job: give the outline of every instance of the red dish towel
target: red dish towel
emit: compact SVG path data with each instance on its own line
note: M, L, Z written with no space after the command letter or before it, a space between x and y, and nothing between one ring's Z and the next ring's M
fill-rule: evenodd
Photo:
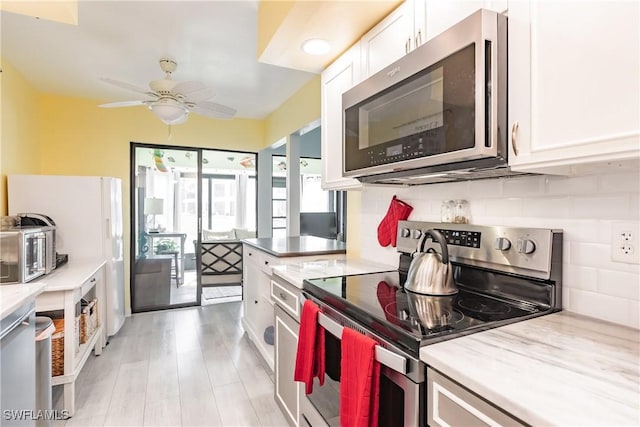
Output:
M380 382L380 364L375 359L375 350L376 342L372 339L346 327L343 330L341 342L342 350L340 392L340 422L342 427L378 427L379 394Z
M320 386L324 384L325 364L325 351L324 328L318 324L318 317L319 309L317 305L310 300L306 300L302 310L294 375L294 380L305 383L305 391L307 395L312 393L313 387L313 378L318 377Z

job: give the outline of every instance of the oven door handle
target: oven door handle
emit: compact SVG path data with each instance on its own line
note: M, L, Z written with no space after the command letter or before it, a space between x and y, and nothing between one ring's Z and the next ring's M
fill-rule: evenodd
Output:
M404 357L388 350L376 344L375 351L375 359L383 365L391 369L404 375L407 375L407 359ZM341 339L344 327L339 324L322 313L318 313L318 323L333 335L339 339Z

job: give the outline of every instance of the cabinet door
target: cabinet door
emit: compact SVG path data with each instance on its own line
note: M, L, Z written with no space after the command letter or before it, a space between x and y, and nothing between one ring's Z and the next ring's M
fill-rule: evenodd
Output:
M406 54L414 48L413 15L413 1L408 1L402 4L361 38L361 50L363 73L364 78L369 77L392 63Z
M480 8L486 8L488 1L482 0L426 0L426 39L428 40L432 38L468 16Z
M360 81L360 45L356 44L346 52L326 69L322 72L321 79L321 153L322 175L322 189L327 190L340 190L361 188L360 182L352 178L343 178L342 174L343 160L343 152L342 148L343 134L342 111L342 94Z
M258 320L258 306L260 303L260 293L259 284L261 272L259 265L250 258L246 257L243 264L243 284L245 296L244 305L244 316L249 327L256 331Z
M512 141L509 160L516 170L569 174L574 166L630 159L639 155L638 138L640 134L639 31L640 3L627 1L597 2L580 2L580 8L569 2L518 1L509 4L509 116Z
M515 427L524 425L516 419L447 378L428 367L427 374L427 395L428 399L427 406L427 422L430 427L464 426L511 426Z
M299 324L276 304L275 314L275 398L290 424L294 426L299 426L299 413L300 383L294 381L294 372L297 348Z

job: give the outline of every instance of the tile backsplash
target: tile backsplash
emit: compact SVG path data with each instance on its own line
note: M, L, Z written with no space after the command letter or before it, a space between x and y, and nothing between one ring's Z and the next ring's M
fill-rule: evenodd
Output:
M361 257L389 264L398 262L395 248L383 248L378 244L376 234L377 226L386 213L393 194L414 207L410 220L425 221L440 221L440 209L443 199L467 199L470 205L471 223L483 225L502 225L562 229L564 233L563 266L563 309L635 328L640 328L640 265L611 262L611 226L616 221L640 222L640 172L636 171L572 177L534 175L518 177L410 187L375 187L364 189L361 198L361 239Z

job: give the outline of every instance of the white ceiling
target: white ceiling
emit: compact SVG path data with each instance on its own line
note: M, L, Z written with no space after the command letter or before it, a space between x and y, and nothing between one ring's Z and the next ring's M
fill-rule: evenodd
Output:
M80 0L78 6L78 26L70 25L7 12L1 12L2 57L10 62L40 92L93 99L98 103L134 100L140 99L141 95L103 83L100 77L107 77L146 88L151 80L164 78L157 61L167 54L177 60L178 66L173 80L197 80L214 89L215 96L209 100L238 110L236 117L261 119L276 109L288 98L312 78L314 74L257 62L257 2L244 0L228 1L101 1Z

